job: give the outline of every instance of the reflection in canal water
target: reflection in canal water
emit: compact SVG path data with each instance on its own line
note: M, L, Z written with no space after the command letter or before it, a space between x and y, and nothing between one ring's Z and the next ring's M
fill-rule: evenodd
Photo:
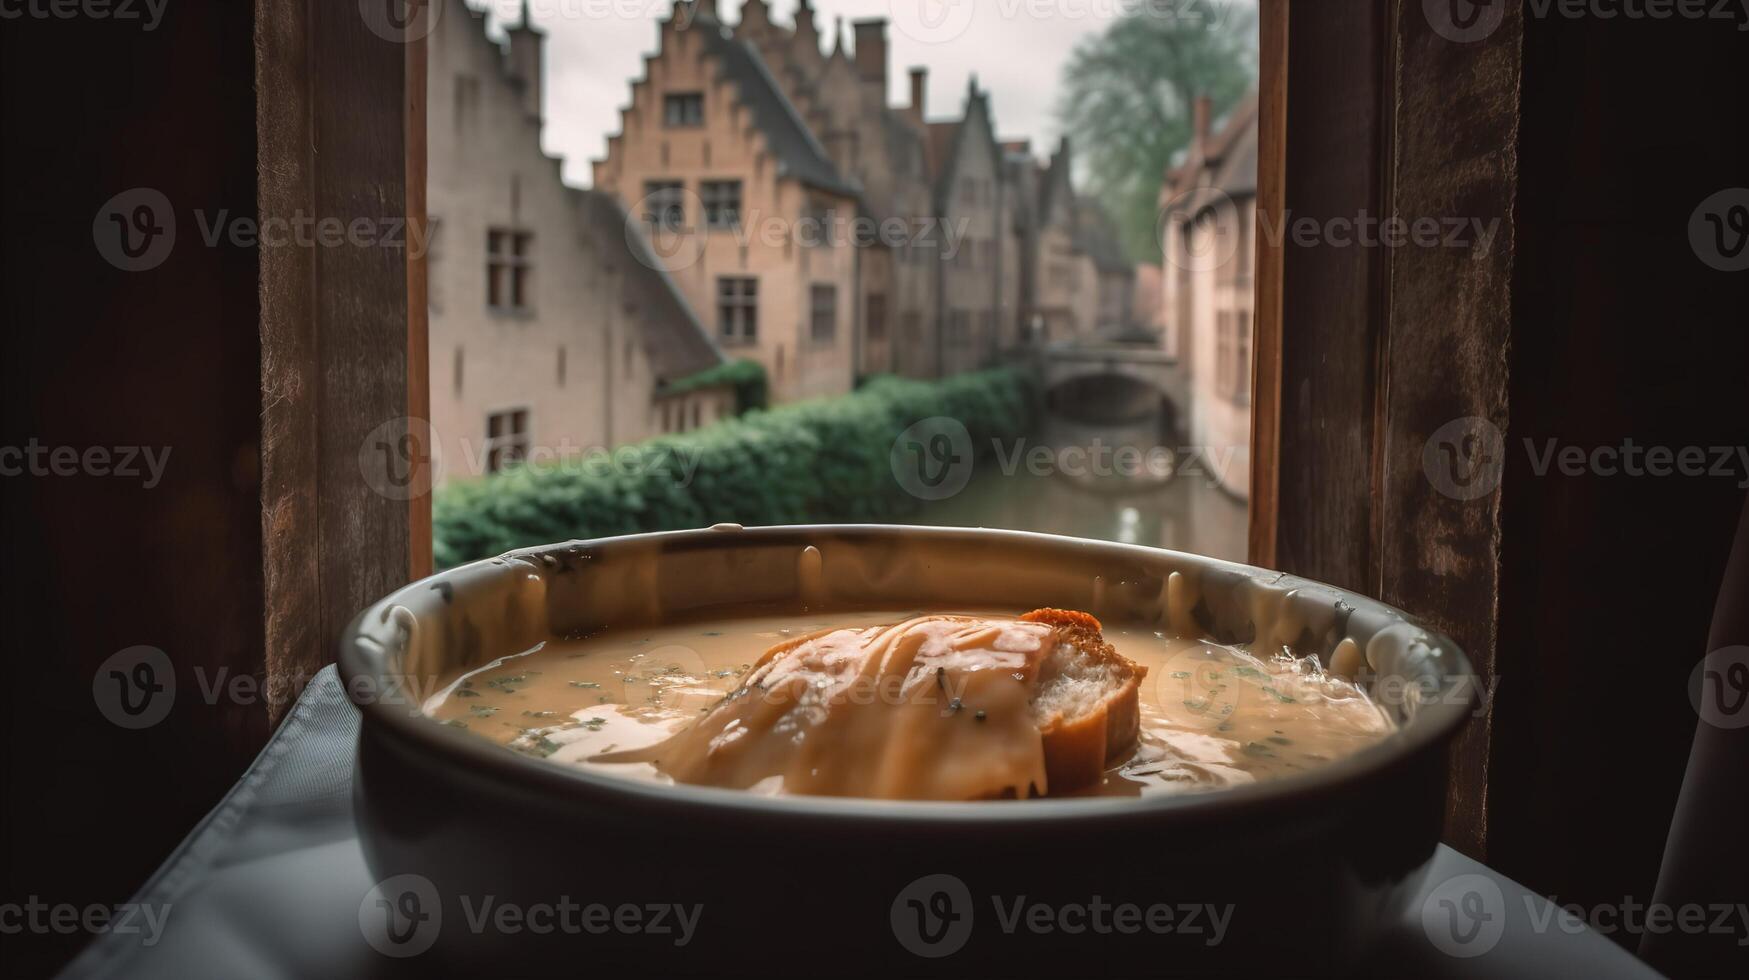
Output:
M1160 547L1238 561L1246 560L1247 506L1214 486L1206 475L1185 472L1162 485L1140 485L1128 490L1086 488L1061 475L1032 473L1022 466L1009 475L993 462L980 464L967 486L952 498L928 504L910 523L919 524L1028 530Z

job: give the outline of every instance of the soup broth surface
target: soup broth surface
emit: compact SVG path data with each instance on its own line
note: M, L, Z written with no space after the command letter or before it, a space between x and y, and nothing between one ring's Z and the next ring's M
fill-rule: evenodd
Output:
M599 633L584 639L547 642L450 679L424 706L428 716L525 754L623 777L666 783L673 782L648 762L608 763L593 757L653 746L687 726L733 689L770 646L819 630L894 624L920 614L915 609L890 612L759 615ZM1141 735L1131 757L1106 772L1099 786L1076 795L1140 795L1213 789L1294 774L1354 753L1390 734L1396 726L1357 685L1321 670L1313 659L1255 655L1243 649L1108 624L1103 634L1119 653L1149 669L1140 689ZM978 617L1014 618L1014 612L953 610ZM781 792L781 786L761 784L754 791Z

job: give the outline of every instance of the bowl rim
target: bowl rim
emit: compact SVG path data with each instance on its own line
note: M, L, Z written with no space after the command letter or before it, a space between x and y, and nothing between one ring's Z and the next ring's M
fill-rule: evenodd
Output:
M359 612L342 632L338 669L349 700L363 713L360 741L371 737L374 725L428 754L431 762L460 768L474 779L508 780L530 790L551 792L582 802L625 801L640 808L695 812L700 807L767 821L870 821L971 825L1050 820L1085 821L1138 816L1234 816L1236 811L1269 808L1300 797L1320 797L1390 769L1455 735L1473 711L1478 680L1464 651L1451 639L1407 613L1359 593L1256 566L1175 550L1018 530L873 524L819 524L748 527L723 523L714 527L575 540L519 549L439 572L396 589ZM857 797L773 796L727 788L644 782L554 763L517 752L391 704L391 699L365 696L360 692L393 687L383 669L390 654L376 643L360 644L366 622L388 617L392 609L448 580L475 574L517 574L541 565L540 556L582 548L594 551L703 540L805 545L822 536L854 537L891 535L950 541L955 539L1006 540L1052 547L1075 547L1130 557L1163 556L1292 589L1314 587L1366 606L1425 633L1440 649L1445 665L1440 698L1420 704L1413 718L1393 734L1346 757L1297 774L1203 792L1008 801L909 801Z

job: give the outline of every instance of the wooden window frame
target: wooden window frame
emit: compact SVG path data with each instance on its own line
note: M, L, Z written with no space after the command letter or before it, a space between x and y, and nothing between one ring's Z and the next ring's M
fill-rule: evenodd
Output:
M686 228L685 185L682 180L663 178L659 179L649 179L644 182L644 222L654 228L659 225L673 232Z
M759 338L759 279L751 276L718 276L717 281L718 339L726 346L736 347L757 345Z
M527 458L529 446L529 407L519 406L488 413L486 420L486 474L493 474Z
M1504 362L1482 352L1503 350L1510 340L1516 159L1509 151L1519 124L1523 19L1511 10L1484 44L1454 44L1436 36L1417 4L1401 0L1353 4L1291 4L1289 0L1260 0L1258 186L1254 233L1294 221L1372 215L1435 214L1456 199L1470 215L1498 216L1505 228L1490 255L1459 266L1456 249L1294 248L1289 236L1255 234L1249 561L1362 592L1417 614L1461 643L1485 685L1494 679L1500 594L1501 516L1498 495L1476 507L1429 492L1420 452L1440 424L1468 416L1504 420L1507 395ZM1473 717L1451 750L1446 841L1477 858L1487 859L1489 766L1494 715ZM1421 571L1420 555L1483 556L1462 575L1428 576ZM1463 330L1470 356L1453 360L1448 337ZM1395 123L1400 114L1414 122L1400 134Z
M826 347L836 345L838 338L838 287L831 283L812 283L809 290L808 341L811 346ZM826 329L822 332L822 321Z
M663 98L662 127L668 129L686 129L703 128L705 124L705 96L702 91L666 92ZM696 107L696 113L688 113L684 109L689 106ZM682 108L678 120L674 111L677 106Z
M433 570L430 495L434 438L430 426L427 255L416 244L430 240L426 206L427 44L418 28L436 9L415 16L405 37L386 37L352 6L255 0L258 208L263 221L310 214L381 219L383 210L403 210L406 248L259 249L260 334L263 364L260 449L265 621L263 671L268 684L298 685L331 660L340 632L360 607ZM360 451L374 441L395 450L382 456ZM273 722L290 703L272 702Z
M511 226L490 226L487 230L487 275L486 308L495 313L528 316L535 312L535 305L532 301L534 266L532 253L535 237L532 231Z
M704 180L700 185L700 197L702 201L704 226L709 230L732 230L739 227L743 208L744 185L741 179Z

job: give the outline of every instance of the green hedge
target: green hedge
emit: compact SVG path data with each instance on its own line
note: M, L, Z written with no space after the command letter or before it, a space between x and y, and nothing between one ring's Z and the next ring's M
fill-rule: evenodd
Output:
M736 414L767 407L768 395L767 375L762 364L752 360L740 359L727 362L679 380L661 389L663 395L676 395L704 388L726 385L733 386L736 397Z
M689 433L662 437L603 456L557 464L516 467L487 478L440 488L434 502L435 557L440 566L449 567L516 548L562 540L706 526L721 522L761 525L819 522L884 522L914 514L921 503L897 485L889 455L897 435L917 421L940 415L964 423L980 456L988 457L994 440L1018 439L1031 431L1037 399L1036 380L1026 371L1002 368L927 383L890 377L875 379L851 395L758 411ZM695 465L689 480L680 476L683 465Z

